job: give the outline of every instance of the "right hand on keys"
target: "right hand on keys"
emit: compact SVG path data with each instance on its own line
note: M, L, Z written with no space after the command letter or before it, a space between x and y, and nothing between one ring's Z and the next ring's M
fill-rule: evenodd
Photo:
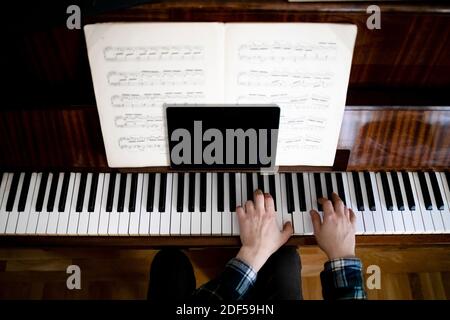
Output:
M347 208L337 194L333 192L331 201L325 198L321 198L317 201L323 206L323 220L322 222L318 212L314 210L310 212L315 235L318 245L326 254L330 260L341 258L355 257L355 239L356 217L352 209Z

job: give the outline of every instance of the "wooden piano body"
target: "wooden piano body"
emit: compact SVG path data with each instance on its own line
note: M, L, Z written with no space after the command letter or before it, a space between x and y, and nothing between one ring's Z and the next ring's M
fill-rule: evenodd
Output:
M119 9L83 16L83 23L119 21L216 21L325 22L352 23L359 26L347 98L347 104L339 141L338 149L350 150L350 158L338 158L346 153L338 153L336 158L350 170L428 170L449 171L450 160L450 5L422 2L381 4L381 30L370 30L365 26L368 16L366 3L289 3L283 0L235 1L190 0L186 1L158 1L129 8ZM8 79L2 95L3 101L0 111L0 171L38 170L111 171L107 164L95 101L84 39L83 30L67 30L64 19L40 22L34 28L19 18L15 23L5 24L7 49L2 52L3 76ZM10 236L0 236L0 246L98 246L155 247L168 245L185 246L234 246L239 244L239 237L196 237ZM379 235L357 236L358 244L419 244L450 243L450 234L429 234L425 235ZM293 244L315 244L313 236L296 236L289 241ZM285 167L281 171L314 171L318 168ZM139 172L166 171L168 168L143 168Z

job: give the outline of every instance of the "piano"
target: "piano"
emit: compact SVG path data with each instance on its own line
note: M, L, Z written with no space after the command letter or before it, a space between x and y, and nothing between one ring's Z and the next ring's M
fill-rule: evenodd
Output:
M181 172L162 167L112 170L107 165L82 30L67 30L64 20L49 18L34 27L24 27L25 20L6 25L9 50L4 52L4 73L8 80L0 111L0 246L71 246L158 247L170 245L199 247L212 246L234 246L239 244L239 228L234 207L245 202L257 187L275 198L277 222L292 221L295 233L288 243L302 245L315 244L309 210L321 210L316 198L336 192L357 215L357 244L388 244L397 245L450 243L450 98L448 94L450 67L450 5L418 1L381 3L382 27L379 31L365 28L367 16L365 3L289 3L283 0L242 1L187 1L150 2L131 7L92 10L83 18L85 23L116 21L257 21L347 22L359 25L344 118L334 166L329 168L283 167L273 174L245 171L201 171Z

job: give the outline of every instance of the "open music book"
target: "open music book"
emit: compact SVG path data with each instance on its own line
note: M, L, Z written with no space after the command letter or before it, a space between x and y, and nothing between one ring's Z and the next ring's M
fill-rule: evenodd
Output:
M280 127L278 138L277 165L296 165L329 166L333 164L342 120L357 29L355 25L306 23L104 23L84 26L85 34L96 99L109 167L166 166L170 164L162 103L210 104L227 103L275 103L281 108Z

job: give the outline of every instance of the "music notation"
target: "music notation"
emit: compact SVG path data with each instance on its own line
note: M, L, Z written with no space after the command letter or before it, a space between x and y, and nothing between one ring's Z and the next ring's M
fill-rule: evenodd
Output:
M114 107L130 107L134 108L143 107L160 107L164 103L174 103L178 102L193 103L197 103L201 101L205 97L205 93L201 91L189 91L185 92L179 91L177 92L160 92L154 93L132 94L116 94L111 97L111 105Z
M311 88L326 88L332 85L333 73L317 73L294 71L276 71L254 70L240 72L237 77L237 81L239 85L246 86L282 87L285 88L307 87Z
M107 80L109 85L116 86L140 86L159 85L163 86L172 85L199 85L204 83L205 79L205 71L202 69L186 69L182 70L178 69L171 69L169 70L146 70L135 72L122 72L112 71L107 74Z
M337 44L333 42L319 42L312 44L285 42L280 42L276 41L271 43L261 42L252 42L241 45L238 50L239 59L251 62L259 62L272 61L276 62L291 61L295 62L305 60L335 60L337 52Z
M156 129L162 126L163 121L162 117L153 116L140 114L124 114L126 115L116 116L114 120L116 127L121 128L151 128Z
M159 46L137 47L113 47L109 46L104 48L103 52L105 60L110 61L153 61L168 60L172 61L181 60L200 60L204 58L204 47L200 46L182 45L177 45L173 46Z
M276 104L280 106L293 107L300 109L306 109L323 110L329 108L330 99L328 96L314 93L310 94L293 95L285 93L266 94L260 93L250 93L238 97L236 102L239 104L248 104L257 103L272 104Z
M120 149L124 150L133 151L140 151L140 152L148 150L153 149L158 152L165 146L166 142L163 136L128 136L126 137L122 137L118 139L118 144Z

